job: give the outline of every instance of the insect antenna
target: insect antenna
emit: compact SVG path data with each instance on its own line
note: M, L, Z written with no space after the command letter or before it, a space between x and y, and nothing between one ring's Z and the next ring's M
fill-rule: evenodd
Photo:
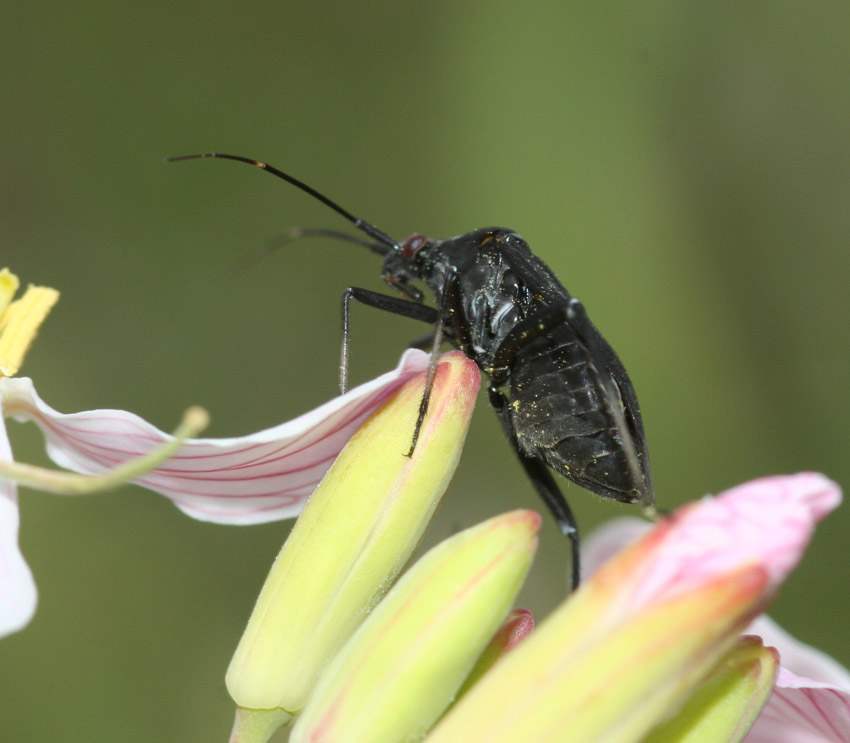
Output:
M241 156L213 152L203 153L167 158L165 162L172 162L195 159L215 158L232 160L245 163L262 169L284 180L310 195L335 211L353 224L357 228L388 248L382 251L377 245L369 244L370 248L382 254L386 254L393 250L397 251L401 249L398 243L379 229L367 222L353 215L330 199L308 185L279 169L260 161Z
M263 245L258 247L241 258L235 266L236 270L243 271L253 266L270 254L278 250L293 241L306 237L322 237L331 238L363 246L381 255L386 255L388 251L386 246L347 233L321 228L295 228L270 240Z

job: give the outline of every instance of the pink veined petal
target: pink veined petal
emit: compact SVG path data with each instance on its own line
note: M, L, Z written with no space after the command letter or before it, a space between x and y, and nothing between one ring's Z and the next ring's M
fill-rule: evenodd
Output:
M357 427L411 377L427 368L429 355L417 350L407 350L396 369L354 389L289 422L244 437L189 439L177 454L162 466L133 482L169 497L187 515L200 520L231 524L253 524L294 517L300 512L306 500ZM46 436L48 454L58 465L83 474L99 473L146 452L171 437L132 413L118 410L97 410L68 414L57 413L39 398L29 378L5 378L0 381L0 392L5 416L34 421Z
M0 477L0 637L20 630L29 622L35 611L37 600L37 591L32 574L19 549L18 538L19 514L17 500L17 485ZM5 428L5 422L0 415L0 458L11 460L12 454Z
M782 668L770 698L746 738L744 743L847 743L850 739L850 691L827 684L821 684L795 676Z
M795 639L767 617L761 617L746 631L762 635L766 644L778 648L782 665L772 694L746 739L746 743L850 743L850 672L827 655Z

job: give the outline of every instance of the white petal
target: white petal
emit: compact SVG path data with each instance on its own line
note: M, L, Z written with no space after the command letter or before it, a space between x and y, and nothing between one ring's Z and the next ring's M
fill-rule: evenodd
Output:
M354 430L403 383L428 367L428 354L411 349L404 354L397 368L289 422L244 437L188 440L178 454L159 468L133 482L170 497L180 509L193 518L219 523L238 524L262 523L296 516ZM0 378L0 395L5 400L5 414L20 420L34 420L46 437L48 455L59 465L84 474L99 473L146 452L171 437L137 416L121 410L98 410L69 414L57 413L39 398L30 380L25 378Z
M18 538L19 514L17 500L17 487L13 482L0 478L0 637L21 630L31 619L35 610L37 599L37 592L32 574L19 549ZM0 458L11 461L12 455L2 414L0 417Z

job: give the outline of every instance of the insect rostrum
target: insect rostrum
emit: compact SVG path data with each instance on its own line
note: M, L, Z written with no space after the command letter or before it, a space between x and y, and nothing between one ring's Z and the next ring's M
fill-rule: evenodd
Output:
M375 241L364 243L383 257L382 276L403 298L354 287L347 289L343 297L343 339L341 385L343 392L347 384L351 300L434 325L431 372L442 340L447 340L471 358L489 377L488 396L529 478L573 546L573 584L579 583L578 531L572 514L551 473L550 468L590 491L621 502L655 505L645 436L635 391L618 356L588 318L582 304L570 295L550 269L516 232L501 228L485 228L443 240L431 240L417 233L399 243L300 181L274 167L240 156L210 153L173 159L215 157L236 160L260 167L302 189L342 215ZM408 454L414 450L420 425L428 406L430 376ZM423 303L423 293L410 282L422 282L435 293L436 308ZM363 240L327 230L305 230L297 234L322 234L364 244Z

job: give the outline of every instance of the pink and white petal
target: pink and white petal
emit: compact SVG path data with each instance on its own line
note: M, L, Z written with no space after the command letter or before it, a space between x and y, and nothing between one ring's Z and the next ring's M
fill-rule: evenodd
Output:
M668 520L659 524L647 538L660 541L655 547L652 560L645 572L635 575L634 590L629 598L630 606L635 607L670 598L723 574L756 565L764 568L768 581L767 592L774 590L797 564L812 536L816 523L841 503L841 489L822 474L805 472L793 475L760 478L733 488L713 498L709 497L676 510Z
M230 524L254 524L294 517L300 512L306 500L358 426L410 378L428 368L428 354L411 349L403 355L397 368L284 424L243 437L190 439L167 463L133 482L169 497L186 514L199 520ZM25 378L0 378L0 395L4 416L34 421L43 431L49 456L59 465L82 474L100 473L145 453L172 437L132 413L118 410L97 410L68 414L57 413L39 398L30 380Z
M822 684L798 677L784 669L780 670L774 689L754 725L745 739L745 743L850 743L850 692L828 684Z
M746 739L745 743L850 743L850 671L822 652L795 639L767 617L760 617L746 631L762 635L765 643L778 649L782 665L772 694Z
M840 503L841 492L837 485L819 473L801 473L793 475L760 478L732 488L715 497L707 496L674 512L675 529L671 533L674 537L663 548L669 559L661 559L654 575L658 587L674 576L663 573L664 564L681 573L677 554L683 555L689 563L688 571L696 578L702 573L708 574L721 571L729 564L744 561L749 557L757 561L765 560L773 574L773 582L778 584L791 568L799 547L808 543L816 523ZM582 554L584 571L589 575L615 554L650 530L651 524L632 517L622 517L603 524L584 541ZM768 546L763 536L768 533L772 536L774 554L761 554ZM709 550L713 556L711 560L704 559L703 550ZM785 541L775 539L782 534Z
M0 637L16 632L28 624L35 611L37 600L37 591L32 574L19 549L18 540L19 515L17 499L17 486L13 482L0 478ZM11 461L12 455L3 419L0 415L0 458Z

